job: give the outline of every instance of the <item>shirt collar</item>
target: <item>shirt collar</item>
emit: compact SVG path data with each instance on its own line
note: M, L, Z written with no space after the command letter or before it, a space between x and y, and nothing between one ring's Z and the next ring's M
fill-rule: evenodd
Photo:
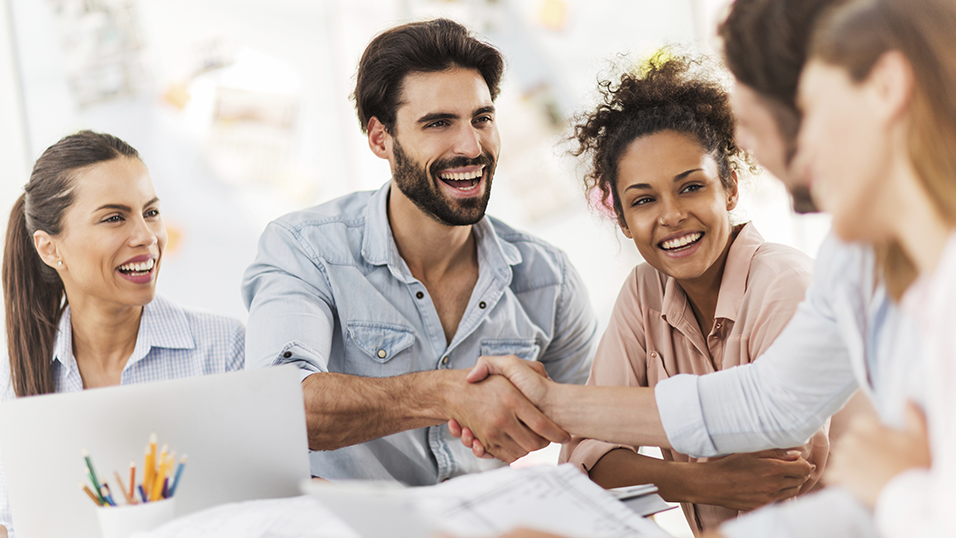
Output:
M140 321L135 347L124 369L144 358L153 347L173 349L193 349L195 345L189 323L183 309L162 297L156 296L153 301L144 306L143 314ZM54 347L53 361L58 361L65 367L72 371L77 369L75 358L72 349L71 308L67 306L60 320Z
M751 222L735 227L739 231L728 252L719 290L715 314L715 320L723 318L734 322L745 292L752 259L760 245L765 241ZM688 299L674 277L667 277L662 305L662 314L669 323L676 326L683 317L683 313L689 309Z
M397 249L387 216L387 206L390 184L390 180L377 191L373 193L366 208L365 221L365 230L362 248L363 258L369 263L375 265L388 265L393 274L403 281L410 282L412 277ZM487 215L473 226L478 250L479 260L482 265L486 264L500 277L510 282L512 274L510 267L521 263L522 258L519 250L512 244L501 240Z
M760 246L766 241L750 222L738 226L739 231L728 252L722 277L715 313L715 319L723 318L732 321L736 321L736 317L746 291L750 268L753 257Z

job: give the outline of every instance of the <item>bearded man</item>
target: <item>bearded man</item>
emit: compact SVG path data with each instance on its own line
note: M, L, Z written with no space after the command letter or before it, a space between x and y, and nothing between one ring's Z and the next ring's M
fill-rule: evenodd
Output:
M394 27L371 40L360 61L354 94L359 121L373 154L389 161L392 179L377 191L355 193L272 221L260 239L258 257L245 273L242 291L249 313L246 347L247 368L293 363L301 369L313 475L329 479L386 479L414 486L433 484L458 475L500 466L552 442L566 442L569 437L500 375L474 385L464 379L481 355L511 355L539 363L551 378L564 383L583 383L587 378L596 337L596 321L580 277L561 250L485 215L500 147L494 104L504 63L500 53L453 21L440 19ZM451 418L472 430L498 460L479 459L450 435L445 424Z

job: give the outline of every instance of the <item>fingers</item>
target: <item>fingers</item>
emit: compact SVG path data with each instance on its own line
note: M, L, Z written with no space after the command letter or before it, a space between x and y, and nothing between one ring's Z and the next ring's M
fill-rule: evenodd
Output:
M483 459L495 459L495 456L485 451L484 447L480 441L474 438L472 446L473 454L477 457Z
M542 364L536 361L525 361L513 355L506 356L481 356L476 364L466 377L466 381L473 383L478 382L486 378L490 375L501 375L508 377L523 366L529 367L539 374L547 378L547 375Z
M451 435L457 438L461 438L462 434L462 429L458 422L454 419L450 419L447 423L448 429ZM467 446L469 445L462 440L464 445Z
M488 361L489 357L481 356L478 361L468 374L466 377L466 381L470 383L476 383L483 380L493 373L493 365Z
M798 480L801 487L816 467L805 460L801 458L799 460L793 461L780 461L782 475L786 478Z
M752 455L759 458L774 459L785 461L796 461L802 457L801 451L797 450L771 449L761 451L752 453Z
M465 427L462 431L461 442L467 447L472 447L475 440L473 433L470 428Z

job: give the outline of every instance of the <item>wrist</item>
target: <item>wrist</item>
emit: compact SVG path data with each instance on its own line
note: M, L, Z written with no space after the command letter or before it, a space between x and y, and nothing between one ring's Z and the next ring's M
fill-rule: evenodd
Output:
M401 388L396 400L405 406L409 416L425 419L445 421L456 417L455 408L455 397L461 392L467 370L437 370L410 374L402 376L406 381Z

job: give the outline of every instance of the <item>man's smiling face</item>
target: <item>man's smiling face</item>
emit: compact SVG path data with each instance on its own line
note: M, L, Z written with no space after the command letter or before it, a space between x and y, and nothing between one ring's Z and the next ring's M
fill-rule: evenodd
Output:
M485 81L476 69L453 68L445 71L426 73L411 73L405 77L394 127L390 135L390 162L394 181L403 194L426 214L444 224L458 226L475 224L483 217L490 197L492 181L500 148L500 141L495 121L495 108Z

